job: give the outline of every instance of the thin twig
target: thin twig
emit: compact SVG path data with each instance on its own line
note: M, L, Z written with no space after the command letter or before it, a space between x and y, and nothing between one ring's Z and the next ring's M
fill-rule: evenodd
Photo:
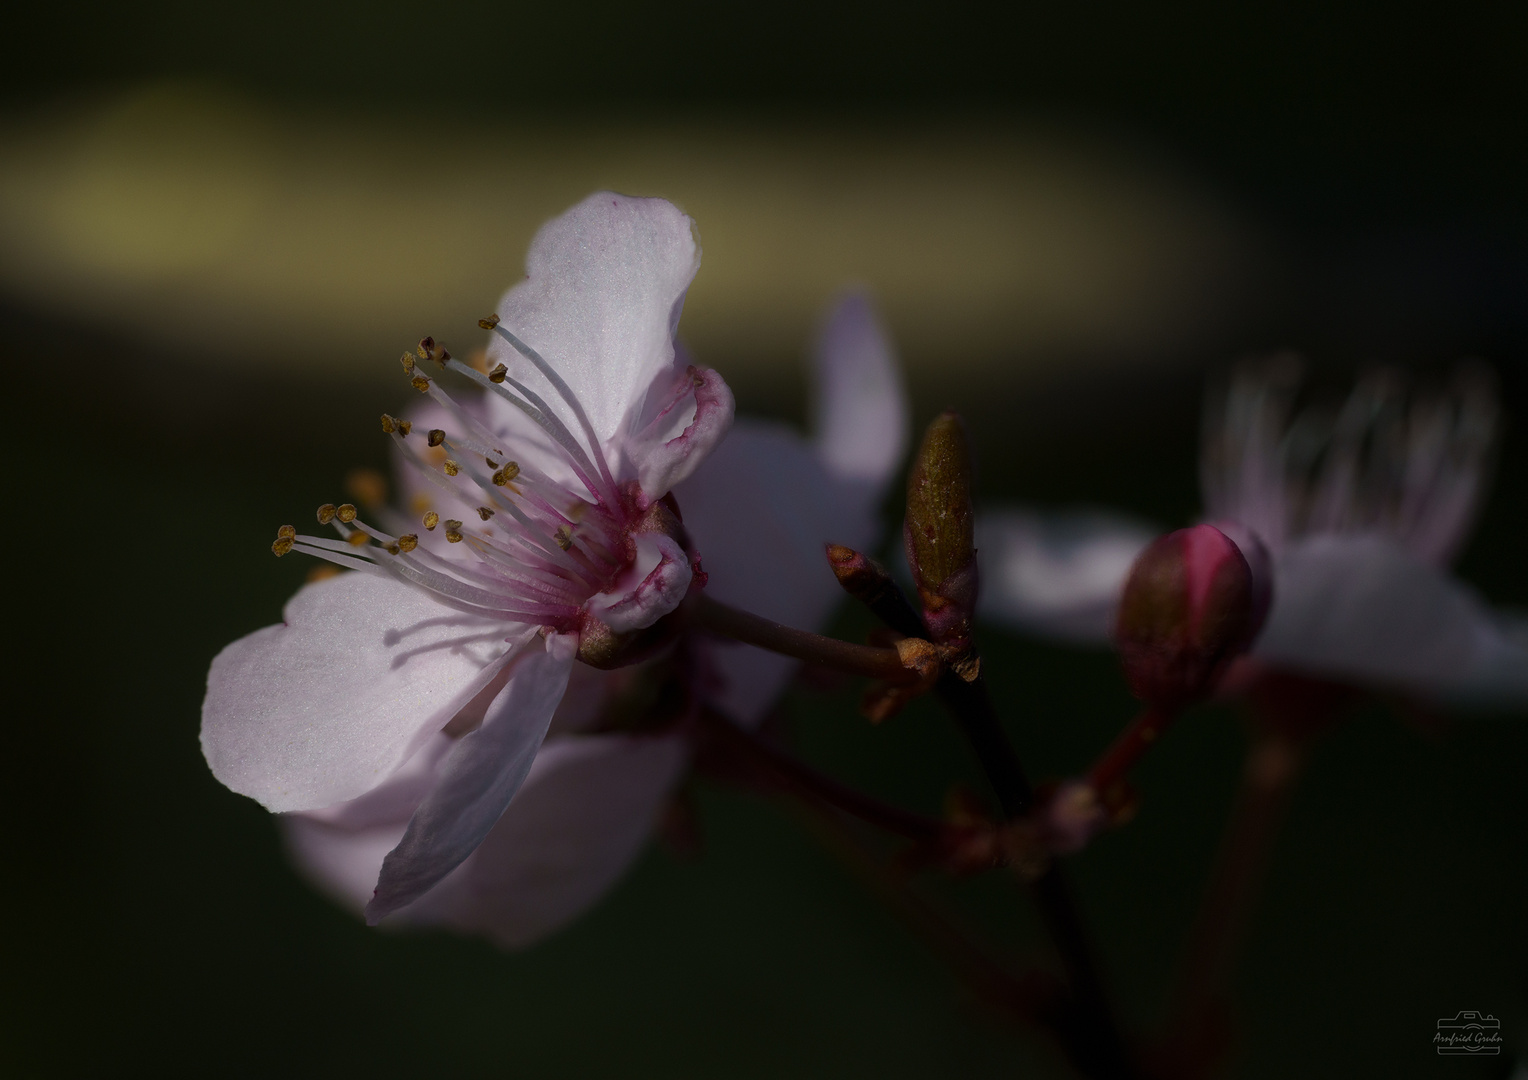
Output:
M1238 793L1221 842L1212 874L1190 934L1175 1009L1175 1029L1185 1048L1193 1057L1214 1057L1214 1028L1229 996L1230 975L1265 876L1274 842L1305 759L1305 744L1276 731L1259 734L1249 748Z
M958 979L982 1000L1025 1024L1033 1025L1051 1036L1065 1053L1068 1044L1065 988L1039 971L1018 977L994 960L943 913L915 892L903 876L864 849L839 817L821 812L806 813L809 804L799 804L798 818L819 841L834 853L871 887L897 918L939 956Z
M1100 757L1088 774L1090 786L1100 794L1106 793L1122 781L1135 764L1156 742L1176 717L1177 712L1149 706L1137 715Z
M1067 1040L1069 1053L1079 1070L1098 1079L1133 1077L1134 1071L1107 996L1086 930L1070 886L1054 860L1034 884L1035 896L1047 928L1067 970L1077 1008L1077 1031ZM981 673L968 682L948 670L939 679L934 690L971 746L1008 821L1020 818L1033 808L1033 789L993 705ZM922 620L883 567L848 548L830 547L827 554L841 585L896 632L922 631Z
M702 594L695 601L694 612L701 626L716 633L784 655L848 673L895 682L910 682L916 677L904 665L898 650L850 643L793 628L731 606Z
M858 791L815 769L795 756L709 710L702 710L699 717L702 730L728 752L757 769L768 772L776 781L824 805L840 810L881 829L917 842L937 841L948 833L951 827L942 821L908 811Z

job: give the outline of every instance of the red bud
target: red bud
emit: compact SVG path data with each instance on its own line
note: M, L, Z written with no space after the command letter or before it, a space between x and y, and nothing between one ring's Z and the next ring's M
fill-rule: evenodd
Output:
M1181 707L1209 695L1228 661L1247 648L1259 629L1267 600L1258 612L1258 583L1246 557L1227 535L1211 525L1198 525L1158 538L1137 558L1123 591L1115 634L1127 680L1134 695L1152 705L1169 709Z

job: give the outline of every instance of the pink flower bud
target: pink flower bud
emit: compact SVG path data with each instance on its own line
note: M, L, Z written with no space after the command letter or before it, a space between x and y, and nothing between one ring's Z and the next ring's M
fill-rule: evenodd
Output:
M1252 567L1237 545L1217 527L1201 524L1160 537L1142 552L1131 569L1120 604L1115 637L1129 686L1135 695L1155 707L1178 708L1210 694L1226 664L1251 644L1265 616L1270 590L1255 578Z

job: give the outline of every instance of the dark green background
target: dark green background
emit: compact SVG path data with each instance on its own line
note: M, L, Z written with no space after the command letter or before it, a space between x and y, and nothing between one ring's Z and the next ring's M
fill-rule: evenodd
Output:
M704 854L690 862L657 850L590 916L528 954L506 956L472 940L372 933L313 894L286 869L269 816L210 779L195 740L207 660L228 640L273 620L307 568L264 554L270 532L334 491L348 467L382 461L369 417L402 401L383 388L220 373L191 356L155 355L11 304L0 309L11 421L9 720L0 783L6 814L0 1070L19 1076L154 1075L897 1076L1056 1075L1051 1052L982 1010L786 812L753 796L702 785ZM78 5L10 15L5 101L11 109L161 75L192 76L299 103L472 115L706 112L860 117L1039 113L1142 142L1211 178L1286 244L1265 312L1165 373L1095 382L1062 374L1022 389L949 386L916 377L919 418L954 403L973 421L987 495L1122 506L1174 525L1192 515L1199 372L1246 350L1293 344L1338 372L1377 360L1435 365L1472 352L1499 366L1511 415L1497 490L1460 570L1499 602L1527 606L1528 228L1523 199L1527 17L1522 5L1390 6L1381 19L1316 4L984 12L891 5L832 8L312 5L213 8L160 1L109 10ZM1240 1076L1505 1075L1507 1064L1437 1060L1430 1045L1435 1020L1467 1008L1496 1013L1515 1048L1528 1039L1528 815L1524 800L1525 717L1463 718L1425 734L1378 706L1362 712L1320 746L1278 850L1243 972ZM1131 1023L1152 1023L1235 781L1242 735L1228 712L1191 715L1142 769L1143 814L1077 860L1076 877ZM1111 660L990 635L984 646L1016 739L1037 776L1076 771L1131 710ZM843 776L930 812L970 763L934 710L919 708L874 732L853 718L850 692L794 692L786 708L805 752ZM996 875L946 892L1014 956L1039 955L1042 942L1018 892ZM800 393L742 383L739 408L798 414Z

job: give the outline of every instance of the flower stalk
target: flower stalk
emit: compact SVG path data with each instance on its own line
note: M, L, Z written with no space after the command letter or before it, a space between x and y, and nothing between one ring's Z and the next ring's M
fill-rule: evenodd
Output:
M897 649L855 644L789 627L724 603L702 594L693 601L693 615L702 628L733 639L800 660L847 673L899 683L914 682L920 678L919 671L905 662L903 652Z

